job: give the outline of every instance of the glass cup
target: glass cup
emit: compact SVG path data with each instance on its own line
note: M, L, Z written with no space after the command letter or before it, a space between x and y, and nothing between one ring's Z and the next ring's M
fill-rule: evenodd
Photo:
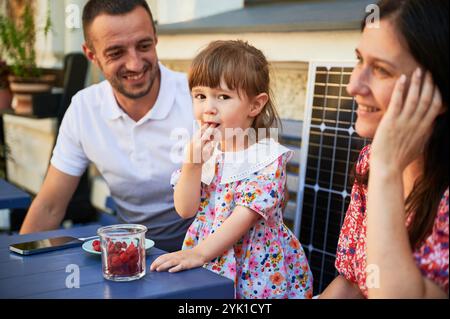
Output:
M126 225L117 225L102 227L97 232L100 237L102 257L102 269L104 278L108 280L117 281L131 281L139 279L146 275L146 270L145 234L148 229L142 225L124 224Z

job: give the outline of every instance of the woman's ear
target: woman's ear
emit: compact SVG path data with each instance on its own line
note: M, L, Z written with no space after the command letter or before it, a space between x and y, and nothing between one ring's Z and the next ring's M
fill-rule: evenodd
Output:
M268 102L269 100L269 95L266 93L261 93L252 99L251 108L251 110L249 116L251 117L255 117L259 115Z

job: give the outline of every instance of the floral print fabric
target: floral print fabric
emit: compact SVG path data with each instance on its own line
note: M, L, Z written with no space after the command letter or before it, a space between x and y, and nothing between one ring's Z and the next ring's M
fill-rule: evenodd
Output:
M194 221L186 234L183 249L191 249L219 228L232 213L236 206L245 206L261 216L255 226L251 228L246 235L230 249L204 266L205 268L231 279L235 282L236 299L299 298L312 298L312 275L304 252L298 240L294 235L283 223L282 211L286 179L285 166L292 154L286 152L274 162L243 180L221 185L221 170L223 166L223 156L218 157L215 177L210 185L202 184L200 208ZM176 183L181 173L177 170L172 177L172 186Z
M367 188L355 181L352 192L350 205L347 212L340 234L335 265L339 273L348 280L358 284L364 296L367 296L368 291L366 285L366 245L367 223L366 212ZM419 269L423 275L441 287L448 294L449 288L449 190L447 189L440 203L434 226L432 232L422 244L413 252L413 256ZM361 152L356 169L359 175L367 173L369 169L370 145ZM410 220L406 220L406 225L408 225Z

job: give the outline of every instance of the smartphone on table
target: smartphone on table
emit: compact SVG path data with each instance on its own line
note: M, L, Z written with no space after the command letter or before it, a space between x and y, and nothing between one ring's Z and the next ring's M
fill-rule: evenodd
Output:
M63 249L68 248L79 246L83 245L83 241L77 238L73 237L66 236L64 237L58 237L27 242L13 244L9 246L10 251L23 255L29 255L41 253Z

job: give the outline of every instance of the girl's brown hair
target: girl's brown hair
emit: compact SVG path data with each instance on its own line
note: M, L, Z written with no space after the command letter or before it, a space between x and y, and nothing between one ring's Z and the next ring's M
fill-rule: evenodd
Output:
M211 43L194 58L189 73L189 86L191 90L195 87L202 86L214 88L219 88L222 79L230 90L237 90L240 95L244 94L247 98L252 98L262 93L267 93L269 96L269 100L260 113L254 120L252 126L255 131L259 140L258 133L259 129L265 129L266 137L270 137L270 128L275 128L279 126L280 122L279 117L273 102L272 94L270 88L270 67L266 58L262 52L246 42L239 40L233 41L215 41Z

